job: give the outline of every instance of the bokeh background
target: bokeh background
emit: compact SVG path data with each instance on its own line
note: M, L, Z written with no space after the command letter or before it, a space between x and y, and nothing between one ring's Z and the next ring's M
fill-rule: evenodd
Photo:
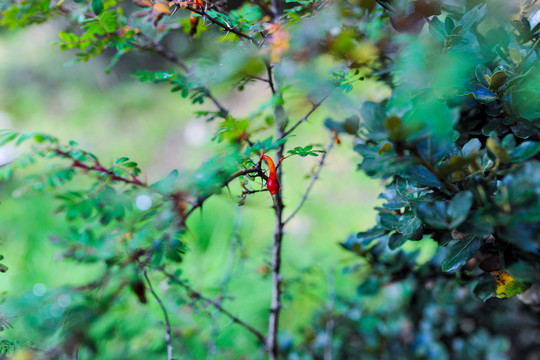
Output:
M192 111L206 109L212 105L194 106L164 85L140 83L130 75L133 69L164 69L172 67L151 56L128 55L108 74L104 73L110 59L108 53L85 63L70 64L75 54L61 51L53 43L65 24L58 21L19 31L0 31L0 128L49 133L66 143L72 139L107 164L124 155L138 162L148 182L158 181L174 168L182 174L194 171L220 147L213 139L217 125L195 118ZM344 137L342 145L332 150L319 180L304 207L287 227L283 253L286 309L282 317L282 342L303 338L313 316L335 296L354 297L359 274L354 270L358 257L338 246L351 234L369 228L375 223L373 207L380 203L377 197L382 186L356 170L358 156L351 151L352 139ZM60 259L58 247L50 241L51 235L62 237L68 234L70 225L63 216L54 215L57 205L54 192L20 192L25 176L45 167L46 163L38 163L16 175L12 181L0 183L0 247L9 271L0 277L0 292L11 300L2 306L8 311L13 328L0 333L0 337L15 339L22 345L44 345L44 333L61 335L60 324L43 320L62 316L72 300L62 290L62 286L84 284L94 279L100 270L99 266L74 263ZM271 288L268 264L274 223L270 197L264 193L250 197L244 206L238 207L238 186L235 182L230 193L226 191L208 201L202 214L190 217L187 244L189 249L181 268L193 287L210 297L225 295L223 305L264 332L266 328ZM189 299L165 298L171 312L173 324L181 328L176 345L187 359L221 358L218 354L247 354L255 352L251 336L209 308L193 305ZM156 304L141 305L134 299L113 317L102 321L121 322L122 331L102 338L106 350L98 359L122 358L122 353L129 345L123 341L133 334L141 334L160 356L163 349L163 333ZM284 184L286 214L297 206L309 182L309 177L317 162L318 158L293 158L284 162L285 173ZM246 116L269 96L269 90L266 85L252 84L243 92L218 91L218 96L235 114ZM330 139L322 124L325 118L339 116L339 110L330 103L320 109L290 142L291 146L310 144L326 144ZM383 98L388 90L368 82L355 92L359 101ZM4 146L0 151L0 163L5 163L17 156L19 149ZM435 250L429 239L422 243L411 244L410 251L420 247L426 255ZM292 119L302 116L304 108L290 110ZM168 285L164 282L157 285L158 291L164 291Z

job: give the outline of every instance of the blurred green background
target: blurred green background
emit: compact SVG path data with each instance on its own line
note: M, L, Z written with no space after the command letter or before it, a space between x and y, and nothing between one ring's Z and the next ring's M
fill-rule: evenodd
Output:
M138 162L148 182L157 181L173 169L178 169L180 173L194 171L220 147L212 140L217 124L194 118L193 111L211 108L211 103L196 107L170 90L170 86L140 83L130 76L130 69L170 69L169 65L151 57L130 54L107 75L104 70L108 63L107 56L100 56L87 63L66 66L74 54L62 52L52 44L62 27L62 23L52 22L17 32L0 32L0 128L51 133L65 143L74 139L83 148L97 155L105 165L125 155ZM375 223L373 207L380 203L377 196L382 186L356 170L357 156L351 150L352 138L344 138L342 145L333 149L314 189L300 213L287 225L283 253L283 271L285 288L282 330L285 338L300 339L316 311L325 307L332 295L354 296L359 273L344 271L358 263L358 257L338 246L351 234L369 228ZM265 333L272 285L268 270L274 222L270 199L267 193L252 195L243 207L237 207L239 187L235 182L230 191L209 199L201 215L196 214L189 219L188 253L180 267L193 288L212 298L225 293L224 306ZM9 318L14 327L3 332L0 336L26 344L40 344L43 335L27 312L48 310L47 296L60 296L62 285L83 284L94 279L101 269L96 265L85 265L59 260L59 249L49 239L50 235L65 236L71 227L63 217L53 215L57 204L53 193L16 195L25 173L18 173L13 181L0 183L0 250L10 271L0 276L0 291L21 304L20 313ZM192 305L188 297L181 298L168 291L165 299L176 329L174 346L186 359L221 358L227 354L233 358L254 358L255 346L252 336L211 309ZM114 317L102 320L122 323L122 332L103 338L101 359L121 359L129 348L129 354L136 354L137 344L122 343L131 334L140 334L155 351L156 358L162 358L164 346L160 311L153 300L145 307L133 299L119 305ZM286 217L301 199L318 159L294 157L284 163L285 178L283 182ZM217 94L234 114L246 116L270 96L269 88L256 83L243 92L223 92ZM330 102L319 110L287 145L326 144L330 138L322 126L323 119L339 114ZM359 102L385 96L385 90L368 83L355 91ZM0 162L10 161L20 151L6 146L0 150ZM413 245L422 249L424 259L436 249L429 239ZM162 294L169 286L156 278L156 290ZM306 111L299 109L291 112L291 119L298 119ZM59 337L59 326L47 330ZM30 173L47 165L40 162ZM146 352L142 358L155 358Z

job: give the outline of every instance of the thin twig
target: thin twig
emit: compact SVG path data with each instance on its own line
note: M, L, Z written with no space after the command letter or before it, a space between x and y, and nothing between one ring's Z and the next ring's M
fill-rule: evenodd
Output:
M262 171L260 167L256 166L256 167L241 170L232 175L224 181L222 183L220 187L221 188L225 187L231 182L237 178L241 176L250 174L255 173L262 175ZM183 218L183 224L185 221L196 209L201 207L206 200L214 194L210 193L208 194L199 196L196 201L188 211L184 213Z
M125 178L116 174L111 170L107 169L95 158L93 158L94 162L91 166L83 163L76 159L68 152L62 150L58 148L50 149L50 150L62 157L73 161L72 166L74 168L78 168L84 170L88 172L98 172L107 175L109 180L114 181L122 182L128 184L135 185L143 187L148 187L148 185L142 181L137 178L133 173L129 173L130 178Z
M289 129L288 130L284 132L281 139L291 134L297 127L308 119L321 105L330 95L327 95L317 102L313 103L313 104L312 108Z
M174 360L173 353L172 341L171 332L171 327L167 310L164 304L155 291L148 276L146 269L144 269L143 274L148 284L149 290L156 300L161 308L164 316L166 333L165 336L165 340L167 348L167 360Z
M258 46L257 41L252 37L220 21L216 19L210 15L203 9L198 9L191 6L186 6L186 9L191 11L200 15L204 18L209 20L211 22L229 32L233 33L242 38L248 40L255 45Z
M332 149L334 145L335 141L335 136L333 135L330 142L326 148L326 152L322 154L316 170L311 176L311 180L300 202L293 212L289 216L284 222L284 226L298 213L306 201L315 183L318 178L321 171L325 164L326 157Z
M178 66L190 77L189 67L177 56L171 51L160 43L151 42L147 37L146 40L152 45L146 46L138 45L136 49L147 51L152 51ZM228 117L229 111L225 107L211 92L207 87L201 86L200 88L206 97L213 102L223 116L224 117Z
M259 341L264 344L267 341L263 334L253 327L237 317L229 311L223 308L220 303L212 299L208 298L204 296L199 292L193 289L183 281L172 274L167 272L165 269L161 268L160 271L172 282L180 286L186 290L190 297L202 300L207 303L213 306L220 312L231 319L235 323L243 327L255 336L256 336Z
M268 80L271 90L271 91L274 96L276 93L276 89L274 83L273 75L272 70L272 65L268 62L267 61L266 66L268 76Z

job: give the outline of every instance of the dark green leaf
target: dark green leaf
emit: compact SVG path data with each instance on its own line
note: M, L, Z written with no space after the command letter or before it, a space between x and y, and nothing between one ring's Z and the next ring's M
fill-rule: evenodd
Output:
M96 15L100 15L104 8L103 1L104 0L92 0L91 2L91 6L92 10Z
M513 162L522 162L534 156L540 152L540 142L526 141L515 148L512 154L510 161Z
M465 221L471 208L474 199L473 194L469 191L464 191L457 194L449 203L446 212L449 222L449 228L454 228L460 225L464 221Z
M407 239L402 233L396 232L389 237L388 242L388 247L392 250L394 250L402 246L407 240Z
M432 201L434 202L423 203L418 206L416 210L419 218L427 224L434 228L439 229L448 229L448 223L446 217L446 205L442 202L436 201Z
M453 272L459 270L466 262L472 258L477 254L479 249L482 242L482 238L473 235L465 238L461 240L457 240L451 243L448 248L448 255L443 262L442 267L443 272Z

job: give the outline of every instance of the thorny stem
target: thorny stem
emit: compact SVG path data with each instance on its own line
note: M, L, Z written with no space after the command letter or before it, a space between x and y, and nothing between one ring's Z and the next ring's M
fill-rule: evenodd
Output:
M257 41L252 37L218 20L211 16L203 9L198 9L188 5L186 9L191 11L200 15L205 19L207 19L211 22L227 31L235 34L240 37L245 39L258 46Z
M148 276L146 268L143 271L143 275L147 282L150 293L152 294L158 303L162 310L164 317L166 334L165 335L165 340L167 348L167 360L174 360L173 353L172 341L171 332L171 327L169 318L167 310L165 306L153 288L152 284Z
M289 129L285 131L281 139L291 134L297 127L308 119L320 106L329 96L329 95L324 96L320 101L313 103L313 104L312 108Z
M241 170L235 173L228 178L221 184L220 188L227 186L231 182L237 178L241 176L250 174L255 173L262 175L262 171L260 167L256 166L256 167ZM183 214L182 219L182 224L185 224L185 221L196 209L201 207L205 201L214 194L210 193L205 195L200 195L192 206L187 212Z
M299 204L296 208L283 223L285 225L294 218L294 217L300 210L306 201L314 185L318 178L321 171L325 164L326 157L332 149L334 145L335 141L335 136L331 136L331 140L326 149L326 152L322 154L316 171L312 174L310 183L309 184Z
M281 301L282 288L281 263L281 252L283 236L283 213L282 186L274 197L275 225L271 264L272 272L272 292L267 343L267 348L270 360L278 360L278 344L277 340L279 329L279 317L282 306ZM278 103L274 109L275 115L277 122L277 139L283 138L288 120L282 105ZM278 93L277 85L273 76L271 65L267 63L267 69L270 81L272 91L274 96ZM282 165L276 169L276 177L278 182L282 184ZM284 151L284 144L280 144L277 149L277 158L282 159Z
M116 181L139 186L144 187L148 187L148 185L137 178L134 174L130 174L131 179L122 177L116 174L111 170L105 168L101 164L97 159L94 159L94 164L91 166L85 164L76 159L68 152L55 148L57 149L50 149L58 155L65 158L69 159L73 161L72 167L82 169L86 171L93 171L102 173L108 176L109 180Z
M220 303L204 296L199 292L193 289L179 278L172 274L167 272L165 269L161 268L159 269L171 282L181 286L185 290L186 290L189 296L196 299L199 299L215 307L218 311L231 319L235 323L243 327L255 336L256 336L259 341L264 344L266 340L263 334L256 329L239 318L227 310L222 307Z

